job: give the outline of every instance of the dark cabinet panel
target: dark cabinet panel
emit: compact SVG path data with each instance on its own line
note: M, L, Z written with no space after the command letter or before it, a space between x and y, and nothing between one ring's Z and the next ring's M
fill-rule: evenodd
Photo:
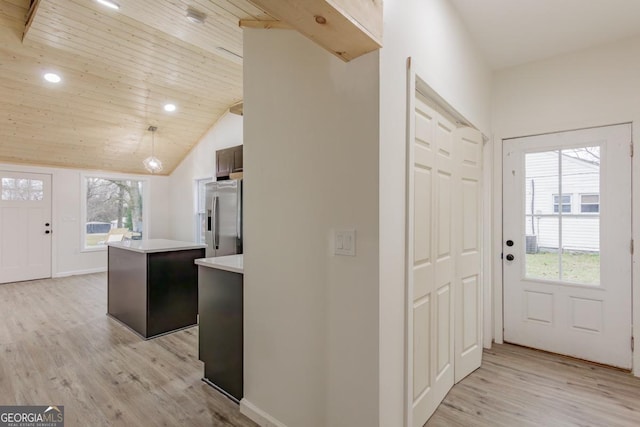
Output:
M234 148L233 155L234 159L233 168L232 172L238 172L243 170L243 146L239 146Z
M233 152L228 149L223 150L216 151L216 177L227 177L233 170L234 162Z
M197 323L198 292L197 285L198 270L193 260L204 257L204 249L187 250L155 253L148 254L148 332L148 336L154 336L169 331L182 328Z
M243 274L236 273L200 266L198 279L199 287L199 357L204 363L204 380L237 402L243 398Z
M226 178L233 172L243 171L243 145L233 147L216 151L216 176L219 178Z
M198 270L193 260L205 257L205 248L151 253L141 253L117 247L108 246L108 304L107 311L110 316L120 321L145 338L150 338L193 325L197 324L198 304Z

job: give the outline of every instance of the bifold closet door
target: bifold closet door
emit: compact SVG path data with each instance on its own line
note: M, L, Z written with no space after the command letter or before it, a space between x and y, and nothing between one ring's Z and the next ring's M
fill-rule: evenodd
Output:
M411 138L408 152L409 170L407 250L408 258L407 274L408 298L408 396L409 426L422 426L432 414L455 382L479 366L482 352L481 339L480 234L481 158L482 141L478 131L457 128L454 122L435 111L417 90L409 123Z

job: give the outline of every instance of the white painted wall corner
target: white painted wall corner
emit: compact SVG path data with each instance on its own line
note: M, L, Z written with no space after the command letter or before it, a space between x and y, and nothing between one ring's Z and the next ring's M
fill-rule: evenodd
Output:
M240 403L240 412L262 427L287 427L287 426L259 408L250 402L245 398L243 398Z

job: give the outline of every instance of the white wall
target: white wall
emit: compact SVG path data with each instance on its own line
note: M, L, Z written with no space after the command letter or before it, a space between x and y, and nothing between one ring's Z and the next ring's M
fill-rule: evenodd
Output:
M406 63L407 57L412 57L416 73L455 109L486 135L490 135L490 115L491 71L474 45L472 37L468 34L457 13L448 0L404 0L384 2L384 45L380 55L380 207L380 394L379 409L381 426L396 427L403 424L405 321L405 289L404 278L405 231L406 123L407 81Z
M640 84L640 36L608 45L500 71L495 76L494 108L493 112L494 138L497 154L495 158L495 192L501 188L501 143L503 138L513 137L626 122L640 123L640 104L638 100ZM640 331L640 265L637 251L634 257L634 329L637 343ZM640 188L634 185L634 216L633 221L634 239L639 242L640 235ZM634 355L634 373L640 376L640 352L636 351ZM640 156L634 156L634 183L640 168ZM636 131L633 135L636 153L640 152L640 138ZM496 334L500 333L502 327L497 317ZM501 212L501 205L497 204L494 214ZM497 283L496 292L501 293L501 283ZM493 246L499 252L500 241ZM502 308L499 301L495 309Z
M52 174L52 273L54 277L88 273L107 270L107 250L85 252L81 251L81 232L84 225L81 221L81 178L84 173L101 174L107 174L111 176L120 176L109 172L101 172L73 169L43 167L9 164L0 164L0 170ZM169 177L137 175L141 179L148 179L150 194L148 214L149 221L148 230L150 238L169 238L168 228L169 208L168 198L169 188ZM121 175L125 176L137 176L135 175Z
M242 116L226 112L209 130L172 173L170 178L171 198L171 216L170 220L172 238L185 241L195 241L195 192L194 181L198 179L215 177L216 171L215 152L217 150L243 144Z
M378 425L378 205L378 86L378 52L370 54L348 63L343 62L294 31L244 29L245 240L244 327L245 334L244 397L241 410L255 418L261 414L290 427L353 427ZM357 234L356 257L334 256L330 250L332 229L355 228Z

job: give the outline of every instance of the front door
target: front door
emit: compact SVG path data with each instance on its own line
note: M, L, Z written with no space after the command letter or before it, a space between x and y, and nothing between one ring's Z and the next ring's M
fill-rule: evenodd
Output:
M605 364L630 369L632 359L631 334L631 124L612 126L505 140L503 157L503 219L504 335L505 341Z
M0 203L0 283L39 279L51 277L51 176L44 174L23 173L0 171L0 184L1 188Z

